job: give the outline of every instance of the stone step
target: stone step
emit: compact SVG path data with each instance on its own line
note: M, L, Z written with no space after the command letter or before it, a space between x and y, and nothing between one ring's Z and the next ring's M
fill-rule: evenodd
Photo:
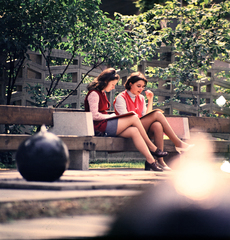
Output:
M1 173L0 180L0 189L13 189L48 190L81 190L110 189L135 189L139 190L147 187L155 182L160 181L167 179L170 174L165 172L158 173L151 171L143 171L143 169L137 169L133 170L129 169L123 170L94 170L84 171L70 170L66 171L58 181L52 182L29 182L23 179L20 174L16 171L6 171ZM0 199L1 202L1 196Z
M100 237L105 235L116 215L132 198L140 194L149 187L161 181L167 180L172 173L158 173L141 169L103 169L98 170L81 171L73 170L68 170L64 172L59 181L51 182L31 182L25 181L17 170L0 170L0 239L48 239Z

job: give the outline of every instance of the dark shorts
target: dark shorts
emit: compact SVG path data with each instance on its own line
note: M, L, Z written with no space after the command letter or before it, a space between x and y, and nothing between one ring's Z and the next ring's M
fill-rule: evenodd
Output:
M106 131L105 132L105 136L109 137L113 137L116 136L118 122L118 118L116 118L114 119L108 120L107 123Z

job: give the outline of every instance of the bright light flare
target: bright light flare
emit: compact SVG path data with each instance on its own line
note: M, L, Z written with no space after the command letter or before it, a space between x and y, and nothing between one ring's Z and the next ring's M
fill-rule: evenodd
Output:
M226 101L226 99L222 96L221 96L217 99L216 100L216 104L221 107L223 107L225 105Z
M210 197L210 196L217 186L216 183L219 181L216 181L215 174L212 168L209 164L205 162L200 162L199 164L196 160L195 162L197 163L191 162L189 162L183 165L180 170L174 181L175 187L178 193L184 195L190 199L194 200L195 201L202 201Z
M230 173L230 163L228 161L224 161L220 168L220 169L224 172Z
M200 132L192 141L196 145L188 152L181 154L179 168L178 166L178 171L174 176L173 180L174 186L176 190L180 195L184 195L188 200L188 202L193 201L197 203L204 208L210 208L219 203L221 193L223 190L222 178L220 176L221 171L217 172L215 167L215 158L211 152L212 152L213 147L210 143L209 139L210 137Z

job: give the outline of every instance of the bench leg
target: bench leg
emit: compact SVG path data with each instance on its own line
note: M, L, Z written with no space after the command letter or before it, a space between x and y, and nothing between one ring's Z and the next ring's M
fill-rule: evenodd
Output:
M84 150L80 150L78 151L69 151L70 158L70 162L69 167L68 169L73 170L88 170L89 168L89 151Z

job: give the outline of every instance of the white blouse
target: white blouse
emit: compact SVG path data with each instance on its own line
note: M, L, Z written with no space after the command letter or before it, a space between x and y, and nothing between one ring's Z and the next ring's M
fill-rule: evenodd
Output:
M99 95L94 91L92 91L88 96L89 109L91 113L92 111L92 116L94 121L98 121L103 120L109 118L115 114L103 114L98 111L99 101Z

